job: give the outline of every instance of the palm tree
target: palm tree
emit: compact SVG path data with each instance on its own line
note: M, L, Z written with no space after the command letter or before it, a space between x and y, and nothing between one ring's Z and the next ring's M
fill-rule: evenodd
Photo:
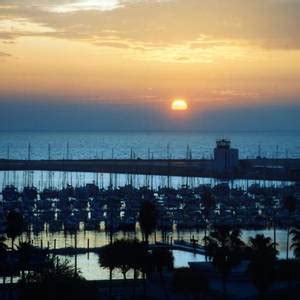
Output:
M140 209L139 216L139 222L143 235L145 239L147 245L149 241L149 237L153 232L156 229L158 216L158 212L154 202L150 201L144 201Z
M215 207L215 200L212 193L208 190L206 192L205 190L201 196L201 202L204 208L203 212L205 219L204 237L204 242L206 243L207 240L206 238L207 236L207 221L210 210L214 207ZM206 245L205 243L205 247Z
M146 292L145 285L146 287L145 280L145 273L147 273L149 269L150 260L149 257L149 253L148 253L146 244L143 242L141 242L136 239L135 239L131 242L130 259L130 265L134 272L134 277L133 294L133 298L135 298L135 292L136 280L139 272L140 272L144 275L143 276L144 293Z
M300 225L298 225L289 232L293 235L292 240L291 250L292 248L294 252L294 256L298 259L300 258Z
M277 212L274 206L275 205L274 198L270 196L266 195L265 196L263 204L265 207L266 208L270 209L270 213L269 218L270 216L270 221L272 221L273 229L273 238L274 242L273 245L275 250L276 250L277 242L276 244L277 238Z
M131 252L131 258L132 268L134 271L134 280L136 280L137 275L137 271L139 271L142 273L144 297L146 297L146 274L150 273L151 267L151 258L148 251L148 245L144 242L139 242L138 240L134 240L133 245Z
M291 215L296 209L296 204L297 200L294 196L290 195L286 197L285 197L283 201L283 204L284 206L287 210L289 214L289 217L291 217ZM290 230L290 221L287 228L287 233L286 250L286 258L288 261L289 255L289 248Z
M266 295L268 288L271 284L273 280L274 266L276 258L278 252L274 246L274 244L270 238L263 235L256 235L256 238L250 238L249 242L251 250L251 257L248 270L251 280L259 292L261 300L262 298L263 300Z
M25 226L23 217L20 212L16 211L9 211L7 215L7 225L6 229L7 237L11 238L11 248L13 251L14 247L14 243L15 239L23 233Z
M113 241L113 236L115 232L117 227L117 223L116 220L118 219L118 215L120 215L120 199L117 197L113 197L109 198L106 204L107 204L107 219L109 226L109 231L110 243L114 242Z
M223 290L225 296L227 292L227 283L228 277L233 267L240 263L241 259L242 252L244 245L240 238L241 234L240 230L236 229L232 229L228 226L223 225L223 226L216 227L214 231L210 232L209 236L206 239L206 245L205 249L209 258L217 269L222 275Z

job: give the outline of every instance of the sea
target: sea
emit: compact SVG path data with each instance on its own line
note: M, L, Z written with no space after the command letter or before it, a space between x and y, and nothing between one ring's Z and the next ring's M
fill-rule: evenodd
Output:
M191 150L193 158L211 158L217 139L225 138L231 140L232 146L239 149L241 158L252 158L258 156L273 158L295 158L300 157L300 131L243 131L221 132L188 131L182 132L165 132L151 131L121 132L40 132L0 132L0 158L27 159L30 154L30 159L47 159L50 153L51 159L60 159L115 158L129 158L133 151L136 158L148 158L150 156L154 158L186 158L187 146Z

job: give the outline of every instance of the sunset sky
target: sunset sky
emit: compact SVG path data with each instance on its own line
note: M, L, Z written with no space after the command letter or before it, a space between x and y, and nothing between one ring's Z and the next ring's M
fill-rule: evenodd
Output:
M259 111L261 118L266 113L267 118L256 122L270 122L266 129L278 129L276 121L287 122L287 129L300 129L296 112L300 113L300 0L105 0L0 0L0 108L1 126L5 129L11 127L7 114L11 114L11 120L16 120L15 129L29 129L51 125L54 115L47 120L37 118L33 121L23 115L31 112L60 111L62 119L71 115L70 108L75 119L88 118L89 112L99 111L100 118L107 118L106 124L96 120L86 129L101 127L116 129L115 121L139 114L146 114L145 120L149 120L145 127L151 129L151 117L160 120L163 129L168 129L175 118L180 118L178 127L193 128L201 125L195 121L225 115L220 126L237 126L232 119L238 112L252 111L252 117ZM169 105L174 98L187 98L189 109L183 116L173 115ZM252 129L250 116L244 129ZM210 124L203 122L203 129L210 129ZM128 128L135 127L133 120ZM114 125L110 124L108 113ZM62 129L69 129L61 123ZM79 128L74 120L74 128ZM127 124L124 120L119 125Z

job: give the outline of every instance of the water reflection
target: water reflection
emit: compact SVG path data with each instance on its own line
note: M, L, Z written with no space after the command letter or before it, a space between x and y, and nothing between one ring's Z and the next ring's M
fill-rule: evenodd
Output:
M109 280L109 271L99 266L99 258L98 254L94 253L90 253L88 254L83 254L77 255L77 265L83 277L88 280ZM189 262L201 262L205 261L205 255L195 254L178 250L174 250L172 251L174 258L174 267L176 268L183 267L187 267ZM62 260L67 259L70 263L75 264L75 256L63 256L61 255L58 257ZM115 270L113 273L113 279L123 279L122 275L119 271ZM129 271L127 275L129 279L133 278L133 271Z
M51 233L44 231L38 234L30 236L30 238L34 246L52 249L75 247L75 234L67 234L63 232ZM150 243L173 240L183 240L189 242L193 236L201 245L204 235L204 230L182 230L178 231L174 230L166 233L161 231L156 231L154 235L153 233L149 239ZM85 231L81 230L76 233L77 245L78 248L87 248L88 244L90 248L99 248L109 243L109 235L104 231ZM286 230L278 229L276 232L276 240L280 258L284 258L286 250ZM253 237L257 234L263 234L274 239L274 233L273 229L265 229L263 230L242 230L242 240L246 243L248 243L250 237ZM140 240L142 239L141 231L137 230L136 232L115 232L113 238L116 239L128 238L131 239L136 238ZM20 240L24 240L29 237L24 233L20 238ZM10 240L7 240L7 244L10 245Z
M94 280L109 279L109 272L99 266L98 258L98 254L91 251L90 253L77 255L77 267L81 272L82 276L88 280ZM35 246L53 249L55 243L57 248L75 247L75 235L62 232L51 234L45 231L37 235L32 236L32 241ZM90 248L97 248L108 244L109 240L109 236L104 231L79 231L77 234L77 244L79 248L86 248L89 240ZM175 268L188 266L188 262L201 262L205 261L204 255L196 254L179 250L173 250L174 260L174 266ZM198 231L175 231L166 233L168 237L173 237L173 240L182 239L189 242L192 236L200 242L204 236L204 231L200 230ZM276 230L277 248L279 252L278 258L284 259L286 254L286 230ZM250 237L253 237L257 234L263 234L273 239L274 235L273 229L267 229L263 230L242 230L242 239L244 242L248 242ZM135 233L131 232L129 233L119 232L114 234L114 239L127 238L136 238L141 239L141 234L139 230ZM154 243L155 241L162 241L163 233L158 231L150 237L150 243ZM75 264L75 256L70 256L60 255L59 258L69 260L71 264ZM122 275L117 271L113 271L113 279L123 279ZM128 273L128 278L133 278L133 274L130 270ZM14 277L12 282L17 282L18 278ZM19 240L23 240L27 237L23 235ZM292 251L290 251L290 257L294 257ZM10 244L9 239L6 243Z
M56 172L42 171L0 171L0 188L3 188L8 185L14 185L19 191L23 190L24 186L35 186L40 191L49 187L61 189L66 186L67 183L75 187L82 186L88 183L94 183L101 188L106 188L111 185L115 188L130 184L137 188L151 185L152 188L165 187L169 185L176 189L184 185L194 187L205 184L213 186L224 181L212 178L194 177L162 176L136 175L120 174L96 173L64 172L54 171ZM227 182L233 187L239 187L245 190L253 184L258 183L266 187L280 187L293 184L292 182L272 181L262 181L237 179Z

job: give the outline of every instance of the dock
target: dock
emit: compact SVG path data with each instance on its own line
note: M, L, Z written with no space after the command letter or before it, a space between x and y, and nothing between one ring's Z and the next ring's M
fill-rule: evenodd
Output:
M179 250L196 254L198 254L205 255L205 248L197 244L193 245L192 243L180 241L174 241L174 243L169 243L157 242L153 244L148 244L148 248L152 250L153 249L162 248L170 250ZM91 253L99 253L103 247L85 248L79 248L69 247L69 248L47 249L45 249L47 253L58 255L67 255L71 256L75 255Z

